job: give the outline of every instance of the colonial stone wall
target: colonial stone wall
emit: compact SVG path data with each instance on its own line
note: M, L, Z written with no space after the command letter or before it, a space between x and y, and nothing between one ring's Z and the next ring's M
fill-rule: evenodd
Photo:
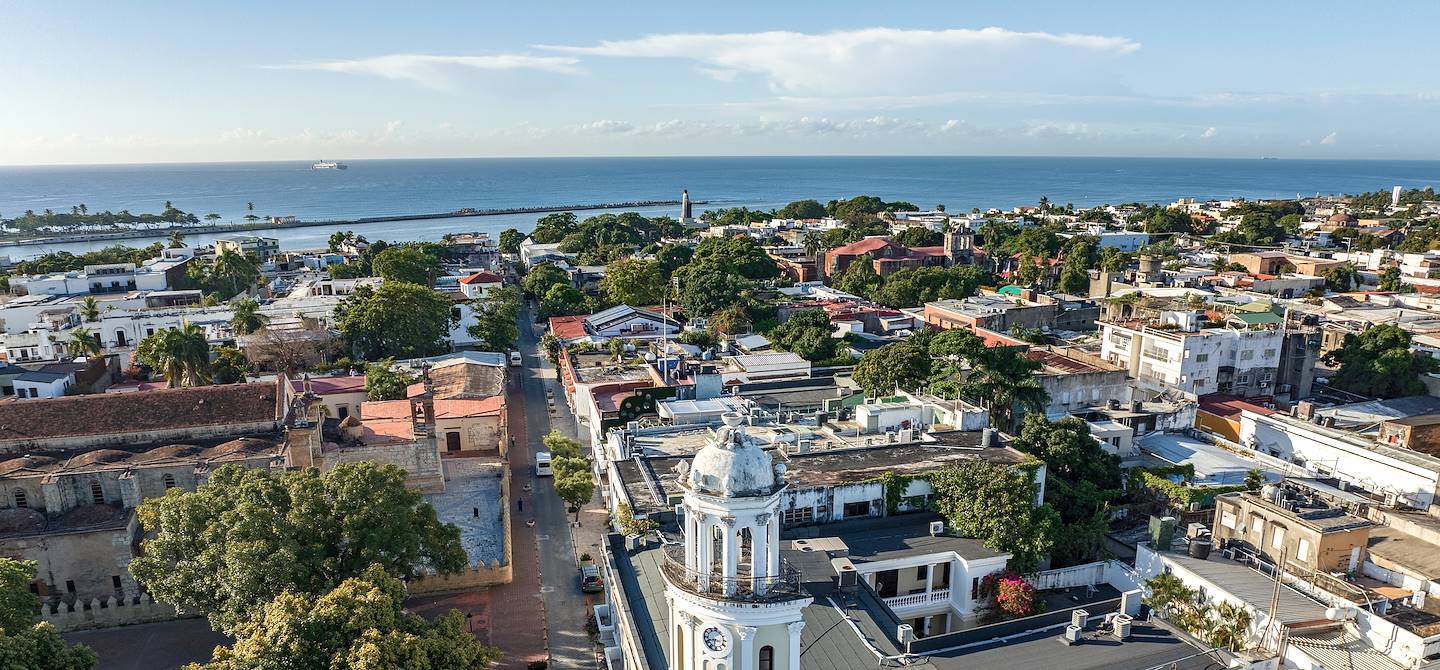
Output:
M53 608L48 604L43 605L40 614L41 620L51 623L60 632L64 632L162 621L177 618L173 606L156 602L148 593L138 598L118 600L113 596L105 600L93 599L87 602L79 602L73 607L63 601Z
M60 598L69 601L87 602L94 599L104 600L118 595L123 598L138 595L139 589L128 569L135 543L140 533L138 520L133 515L124 526L0 538L0 554L23 560L34 560L37 564L37 579L45 584L41 591L42 599ZM115 582L117 577L119 581L118 591ZM68 588L73 583L73 594Z
M437 593L471 589L509 583L513 580L512 565L495 560L488 565L480 563L469 566L460 573L446 574L430 573L407 582L407 590L412 595Z
M161 443L183 443L212 438L229 438L237 435L267 433L278 431L279 424L275 421L227 424L158 431L103 434L21 440L0 440L0 454L15 454L38 453L61 450L82 450L103 447L123 448L136 444Z
M349 445L324 451L321 463L317 464L323 472L331 470L343 462L373 461L379 464L392 464L407 472L407 485L412 488L427 492L444 490L440 456L433 441L423 440L414 443L367 446L361 445Z

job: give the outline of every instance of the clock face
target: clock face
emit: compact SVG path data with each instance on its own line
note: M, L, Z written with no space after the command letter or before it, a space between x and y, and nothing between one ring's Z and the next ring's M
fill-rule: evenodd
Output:
M711 652L718 653L724 653L728 647L728 638L723 630L713 626L705 629L702 633L702 638L705 645Z

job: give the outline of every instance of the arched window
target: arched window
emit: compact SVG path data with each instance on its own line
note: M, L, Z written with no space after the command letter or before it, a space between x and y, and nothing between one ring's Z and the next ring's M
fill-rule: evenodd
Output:
M162 480L163 482L163 487L167 490L176 487L176 481L173 475L168 473L163 476Z
M758 670L774 670L774 650L772 646L767 645L762 647L759 651L758 664Z
M23 509L28 508L28 494L22 489L16 489L13 493L14 506L19 509Z
M102 486L99 481L92 481L90 487L93 504L98 505L105 504L106 500Z

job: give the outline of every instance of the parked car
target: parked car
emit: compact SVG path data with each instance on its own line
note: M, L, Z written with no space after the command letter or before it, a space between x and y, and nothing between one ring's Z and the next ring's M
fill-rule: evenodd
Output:
M604 591L604 582L597 567L592 564L581 565L580 572L580 588L583 593L598 593Z
M521 366L523 362L522 354L518 351L511 351L509 355L509 362L510 366Z

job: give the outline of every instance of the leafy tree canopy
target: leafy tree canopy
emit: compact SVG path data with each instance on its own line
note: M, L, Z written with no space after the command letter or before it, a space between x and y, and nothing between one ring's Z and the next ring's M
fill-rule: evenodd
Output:
M776 278L779 274L777 263L766 254L765 250L748 237L737 236L726 238L707 238L699 244L695 251L692 263L714 265L724 268L747 279L755 280Z
M464 617L455 609L431 622L402 608L406 593L404 583L387 573L381 565L374 565L321 594L285 592L259 607L253 616L237 623L235 644L217 648L210 663L189 665L187 670L254 670L260 668L348 668L356 670L433 670L441 668L476 670L487 667L500 656L497 650L483 645L468 632Z
M825 361L834 357L838 351L840 341L831 336L833 329L829 317L822 309L809 309L790 314L789 318L769 333L770 340L780 349L792 352L811 362Z
M557 266L550 263L541 263L530 268L521 284L525 293L538 298L543 297L554 286L558 284L570 285L570 279L568 274Z
M1429 355L1411 350L1411 334L1392 323L1372 327L1358 334L1347 334L1341 347L1326 354L1325 362L1340 366L1337 372L1330 380L1330 384L1340 389L1368 396L1391 398L1425 393L1425 387L1419 376L1440 369L1440 364Z
M540 303L540 311L542 316L565 316L585 313L590 308L585 295L577 289L567 284L556 284L546 292Z
M454 318L450 299L422 285L387 280L377 288L362 286L337 305L335 324L361 358L372 360L386 357L413 358L441 353L448 348L447 338Z
M810 199L791 202L778 210L775 215L780 218L791 219L815 219L824 217L827 213L825 207L815 200Z
M405 398L408 386L418 381L417 377L395 367L393 358L386 358L366 365L366 384L367 400L374 401L396 400Z
M1017 468L976 459L964 461L933 474L928 478L935 493L935 507L957 534L980 539L993 549L1013 553L1009 567L1021 572L1030 572L1052 548L1059 519L1054 510L1047 506L1035 507L1036 486L1029 468Z
M868 395L881 396L893 393L897 388L913 390L926 380L930 371L929 354L925 349L910 342L897 342L866 352L855 367L853 379Z
M439 256L426 253L416 246L390 246L372 259L372 268L374 275L389 281L397 281L426 286L431 285L441 269L441 262Z
M537 221L536 225L530 236L537 244L551 244L560 242L566 235L570 234L577 225L578 219L574 213L570 212L548 214Z
M613 304L625 304L637 307L658 304L664 296L665 285L659 262L634 259L620 259L612 262L606 266L605 274L599 283L599 287L606 300Z
M394 466L362 461L341 464L325 474L313 469L279 474L232 465L220 466L196 492L177 492L143 501L137 512L147 534L140 553L130 564L131 573L158 599L184 612L205 614L216 629L233 635L253 631L242 625L252 621L259 608L287 592L316 597L375 567L398 578L414 578L430 567L442 572L457 572L468 563L455 526L441 523L423 495L405 487L405 472Z
M481 350L502 352L513 349L519 336L520 292L513 285L490 289L484 297L472 302L476 322L467 329L469 334L478 340L476 347Z
M877 293L881 286L883 281L874 268L872 257L868 254L863 254L853 260L839 276L833 282L836 288L847 293L867 298Z
M0 557L0 666L17 670L90 670L96 663L96 655L87 647L81 645L69 646L51 624L37 621L40 608L39 599L29 590L36 577L36 562Z
M876 302L894 308L916 307L937 300L966 298L975 295L979 287L992 280L987 271L975 266L958 265L947 268L931 267L898 270L885 279L879 290L870 297Z
M501 231L498 238L497 246L500 253L513 255L519 253L520 247L526 236L520 230L513 228L508 228Z
M903 230L892 239L898 244L908 247L919 247L940 246L944 242L942 233L931 230L923 226L912 226Z

